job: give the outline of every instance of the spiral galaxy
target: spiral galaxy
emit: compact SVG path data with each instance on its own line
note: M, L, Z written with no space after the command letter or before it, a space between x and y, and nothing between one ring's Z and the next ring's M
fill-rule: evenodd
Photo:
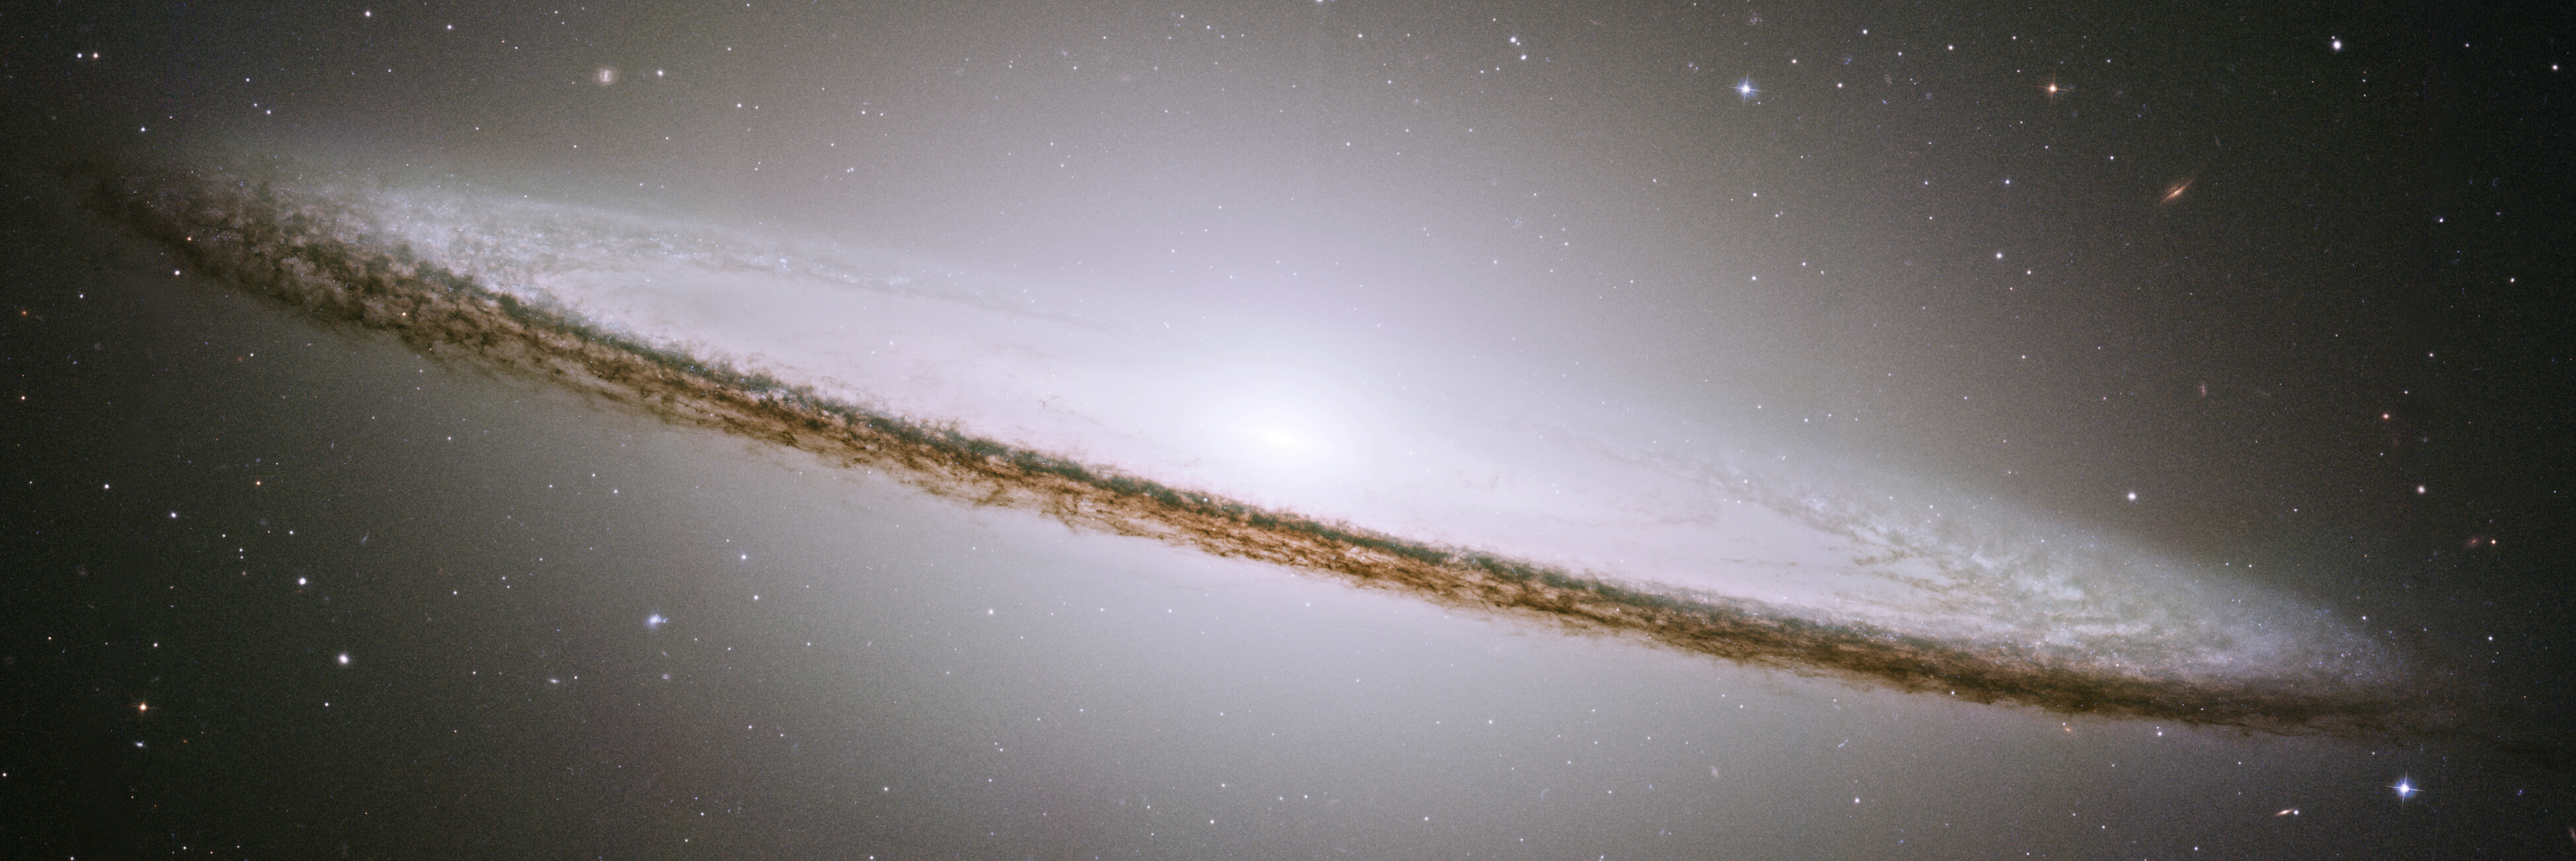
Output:
M97 210L169 249L196 272L329 321L388 334L441 359L533 376L677 422L803 450L964 503L1031 511L1073 526L1286 567L1452 607L1640 640L1713 658L1963 700L2299 734L2408 734L2442 726L2439 689L2396 643L2200 565L1890 474L1872 475L1819 455L1732 439L1641 440L1624 431L1557 419L1561 405L1425 391L1398 400L1358 391L1325 371L1260 369L1130 321L1055 307L985 280L839 247L628 212L499 195L457 183L404 185L269 166L95 170Z

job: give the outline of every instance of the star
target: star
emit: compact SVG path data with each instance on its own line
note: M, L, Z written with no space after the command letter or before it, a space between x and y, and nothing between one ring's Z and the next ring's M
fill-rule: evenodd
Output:
M2415 795L2420 794L2422 790L2411 782L2411 777L2402 777L2389 787L2397 796L2401 802L2411 799Z
M1740 81L1735 89L1739 94L1740 98L1746 101L1750 101L1761 92L1754 85L1750 78L1746 77Z

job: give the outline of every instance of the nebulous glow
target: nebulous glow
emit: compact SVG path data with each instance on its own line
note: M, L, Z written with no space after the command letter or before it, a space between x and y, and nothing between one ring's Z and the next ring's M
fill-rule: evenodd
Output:
M1686 440L1544 395L1371 385L1333 354L1282 356L1173 333L1126 312L1082 310L1027 290L836 247L476 191L205 168L113 171L99 178L99 206L207 274L334 321L392 333L432 356L535 375L677 421L798 448L959 500L1036 511L1071 525L1292 567L1453 606L1647 640L1724 659L1978 701L2294 732L2402 733L2440 727L2433 696L2392 646L2327 616L2140 547L2017 511L1743 440Z
M1235 463L1248 470L1271 474L1274 480L1291 481L1346 479L1354 450L1352 430L1343 424L1350 418L1293 382L1263 381L1259 372L1253 372L1245 382L1220 382L1200 395L1204 420L1209 431L1212 455Z

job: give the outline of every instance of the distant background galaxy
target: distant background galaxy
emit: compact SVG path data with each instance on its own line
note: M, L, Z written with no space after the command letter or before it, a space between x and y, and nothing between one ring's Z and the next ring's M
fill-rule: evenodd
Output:
M1334 2L1154 5L121 6L8 13L10 291L9 718L0 794L43 815L0 825L13 854L1081 857L2221 857L2576 854L2564 732L2570 385L2564 283L2570 244L2565 11L2520 18L2459 10L1447 5Z

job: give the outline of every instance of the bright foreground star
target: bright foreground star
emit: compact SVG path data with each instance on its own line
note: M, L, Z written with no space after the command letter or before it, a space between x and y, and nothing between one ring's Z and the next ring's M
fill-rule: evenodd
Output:
M2389 787L2402 802L2421 792L2420 788L2411 783L2411 778L2400 777L2401 779Z

